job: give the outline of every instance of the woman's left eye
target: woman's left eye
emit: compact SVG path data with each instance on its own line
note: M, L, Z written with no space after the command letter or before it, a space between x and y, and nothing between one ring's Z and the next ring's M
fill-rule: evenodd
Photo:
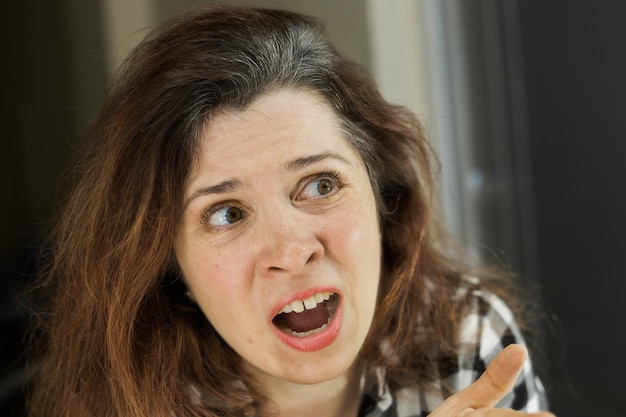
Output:
M329 196L338 191L339 187L339 180L336 175L327 174L316 176L306 182L296 200L302 200L310 198L317 198Z

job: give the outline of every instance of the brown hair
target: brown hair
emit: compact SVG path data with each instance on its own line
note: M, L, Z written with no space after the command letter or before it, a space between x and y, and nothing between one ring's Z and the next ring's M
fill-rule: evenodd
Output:
M273 89L307 89L321 93L337 111L349 141L358 149L367 167L377 197L383 236L383 269L376 318L361 355L366 364L386 366L391 387L438 378L435 360L453 354L461 307L450 296L460 284L459 269L437 249L432 216L433 157L419 122L407 111L384 101L371 79L357 66L345 60L323 39L320 27L309 18L282 11L222 7L198 8L176 18L152 33L133 51L121 69L95 121L87 132L88 149L73 173L78 178L52 238L51 263L44 276L43 287L53 289L49 309L40 315L44 341L37 384L32 401L33 416L240 416L259 406L262 396L244 374L237 356L213 329L202 313L185 299L172 248L181 213L185 181L196 157L200 130L212 111L245 108L252 100ZM382 339L394 352L380 349ZM416 329L429 337L419 338Z

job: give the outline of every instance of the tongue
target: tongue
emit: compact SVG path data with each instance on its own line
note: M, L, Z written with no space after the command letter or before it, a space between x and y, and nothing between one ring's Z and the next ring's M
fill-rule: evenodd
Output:
M325 305L322 304L310 310L306 310L301 313L296 313L294 312L281 314L278 318L280 323L295 331L295 332L302 333L316 329L327 323L328 319L328 310Z

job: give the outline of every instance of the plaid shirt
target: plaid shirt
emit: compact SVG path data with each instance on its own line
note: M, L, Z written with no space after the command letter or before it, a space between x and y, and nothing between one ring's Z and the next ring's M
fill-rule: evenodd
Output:
M425 417L436 408L451 393L442 386L451 387L454 393L469 385L479 377L485 369L487 364L506 346L512 343L524 344L524 339L515 321L512 313L502 300L494 295L481 289L460 288L458 294L459 298L465 296L470 292L472 302L470 313L464 318L461 328L461 344L454 371L433 389L426 392L413 388L405 388L391 394L385 382L384 371L379 369L371 373L363 382L364 396L359 417ZM515 385L514 390L502 399L496 407L512 409L529 412L534 412L547 409L547 403L544 389L539 379L534 373L531 362L527 360L523 370Z

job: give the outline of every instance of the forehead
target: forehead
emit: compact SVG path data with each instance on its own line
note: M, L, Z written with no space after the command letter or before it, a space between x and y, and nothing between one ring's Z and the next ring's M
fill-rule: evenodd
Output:
M322 149L333 150L352 148L345 137L339 117L322 95L309 91L285 90L266 94L254 101L245 110L225 110L211 116L207 121L201 134L200 151L200 165L220 165L238 163L273 153L277 155L287 154L296 156L300 154Z

